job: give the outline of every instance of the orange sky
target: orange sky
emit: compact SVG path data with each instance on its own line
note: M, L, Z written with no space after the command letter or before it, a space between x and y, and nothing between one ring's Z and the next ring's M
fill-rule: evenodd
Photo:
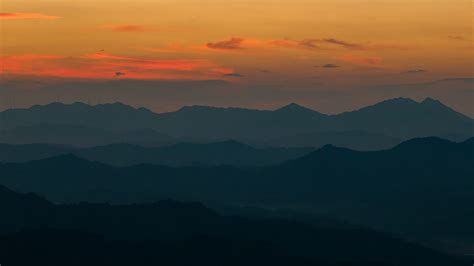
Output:
M135 79L140 80L195 80L220 79L248 86L255 84L288 84L293 87L324 83L335 88L396 83L421 82L447 78L473 76L473 8L471 0L300 0L133 0L86 0L76 1L54 0L0 0L0 77L4 79L55 78L95 80Z

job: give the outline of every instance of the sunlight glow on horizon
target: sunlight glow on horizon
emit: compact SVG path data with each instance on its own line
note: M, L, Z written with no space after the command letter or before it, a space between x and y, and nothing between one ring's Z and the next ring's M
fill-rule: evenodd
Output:
M450 78L474 76L473 62L472 3L464 0L444 1L417 0L413 1L366 0L362 1L336 0L302 1L272 0L253 1L247 0L229 1L213 0L193 1L147 0L127 1L95 0L71 1L49 0L0 0L0 83L25 84L31 80L42 79L41 83L60 80L115 80L119 79L146 80L223 80L244 87L260 88L273 87L283 90L347 90L378 85L426 82Z

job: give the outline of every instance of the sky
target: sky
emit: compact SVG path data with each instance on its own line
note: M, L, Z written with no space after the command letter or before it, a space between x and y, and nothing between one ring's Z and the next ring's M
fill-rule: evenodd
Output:
M238 106L264 109L273 108L291 102L297 102L327 113L342 112L389 97L437 97L464 113L474 116L474 111L469 100L473 100L472 82L474 61L472 27L473 4L471 0L267 0L84 0L76 1L54 0L0 0L0 109L56 101L83 101L95 103L119 101L160 111L170 111L184 105Z

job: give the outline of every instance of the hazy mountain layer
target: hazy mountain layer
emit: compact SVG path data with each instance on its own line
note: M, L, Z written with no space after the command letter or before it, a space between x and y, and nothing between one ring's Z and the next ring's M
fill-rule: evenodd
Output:
M234 141L219 142L206 144L188 143L181 143L167 146L157 147L146 147L129 144L113 144L88 148L77 148L66 146L43 144L30 144L18 145L0 144L0 161L5 162L23 162L33 160L43 159L64 154L72 154L92 161L96 161L118 166L128 166L145 163L152 164L176 166L207 165L233 165L237 166L250 165L266 165L280 163L287 160L295 159L315 150L315 148L256 148Z
M458 250L471 246L474 241L474 232L471 227L474 199L474 139L460 143L456 143L436 138L426 138L407 141L389 150L369 152L361 152L330 146L326 146L301 158L273 166L261 167L183 167L179 168L150 165L140 165L128 167L112 167L102 163L92 162L69 155L24 163L9 163L0 165L0 183L19 191L39 193L57 202L145 202L168 198L271 207L288 207L341 218L435 245Z
M459 141L474 136L474 120L455 111L436 100L429 98L419 103L403 97L386 101L354 111L333 115L326 115L295 104L291 104L273 111L236 108L221 108L201 106L184 107L175 112L157 114L143 108L136 109L119 103L91 106L81 103L69 104L54 103L43 106L34 106L28 109L12 109L0 113L0 141L7 143L23 143L46 142L60 144L83 145L100 145L121 142L137 143L145 145L158 145L171 142L171 137L180 141L212 142L232 139L258 146L321 146L327 144L332 144L355 149L373 150L391 147L406 139L417 137L437 136ZM140 132L140 130L153 130L154 133L145 133L129 136L130 132Z
M223 216L200 204L163 201L153 204L131 205L88 204L70 205L55 205L32 194L24 195L15 193L0 186L0 210L5 218L0 221L0 256L3 262L12 265L84 265L155 265L159 264L174 265L192 265L197 262L208 265L257 265L301 265L338 266L347 265L356 266L405 265L410 266L435 265L463 265L461 261L428 249L366 229L358 228L338 228L337 224L332 226L316 226L311 224L285 219L251 219L234 216Z

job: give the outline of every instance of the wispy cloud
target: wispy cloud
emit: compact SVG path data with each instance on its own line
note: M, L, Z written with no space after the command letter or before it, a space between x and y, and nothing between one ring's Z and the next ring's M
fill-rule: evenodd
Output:
M449 39L457 41L467 41L467 39L465 37L457 35L452 35L448 36Z
M337 68L340 66L333 64L325 64L321 66L321 67L325 68L330 68L328 69L333 68Z
M268 43L272 43L271 44L288 48L312 49L326 49L330 48L329 46L335 45L346 49L359 50L369 49L366 46L333 38L326 38L320 39L314 38L310 38L299 40L293 40L288 38L284 38L286 39L273 40Z
M293 49L318 49L320 48L317 44L321 42L317 39L312 39L294 40L287 38L283 38L285 39L280 39L272 40L268 41L268 44L275 46L276 46Z
M187 52L196 53L218 52L233 53L251 53L257 51L268 51L269 49L280 48L315 51L322 50L334 50L338 49L351 50L375 50L398 49L406 49L408 48L400 45L383 45L379 44L375 45L368 45L345 41L339 39L331 38L320 39L314 38L308 38L300 40L296 40L288 38L276 39L263 39L236 37L231 37L223 40L205 43L204 45L189 46L185 46L173 44L163 48L142 48L140 49L152 52L165 53Z
M227 77L240 78L245 77L241 74L237 73L227 73L229 74L224 74L225 77Z
M138 32L166 32L173 31L173 29L169 28L162 28L151 26L146 25L126 24L121 24L117 25L102 25L98 27L102 29L107 29L112 31L119 32L131 33Z
M345 48L348 49L362 50L367 48L367 47L361 44L358 44L345 41L333 38L329 38L321 40L326 43L340 46Z
M236 37L229 38L231 39L215 42L210 42L206 44L207 47L211 49L219 49L228 50L243 49L242 45L245 39L244 38Z
M16 20L35 19L42 19L49 20L58 19L62 17L47 15L39 13L0 13L0 20Z
M187 79L191 80L214 79L222 79L222 75L234 73L233 69L227 68L223 68L211 61L206 59L191 59L169 60L140 58L123 56L101 53L89 54L78 57L66 57L51 55L36 55L6 56L0 57L2 64L0 70L0 74L11 75L26 75L48 77L75 78L80 79L105 79L120 78L149 80L170 79Z
M303 39L305 40L297 41L297 45L303 47L311 49L316 49L320 47L316 44L320 43L320 40L314 39Z
M414 74L423 73L427 71L423 69L422 69L412 69L402 72L402 74Z

